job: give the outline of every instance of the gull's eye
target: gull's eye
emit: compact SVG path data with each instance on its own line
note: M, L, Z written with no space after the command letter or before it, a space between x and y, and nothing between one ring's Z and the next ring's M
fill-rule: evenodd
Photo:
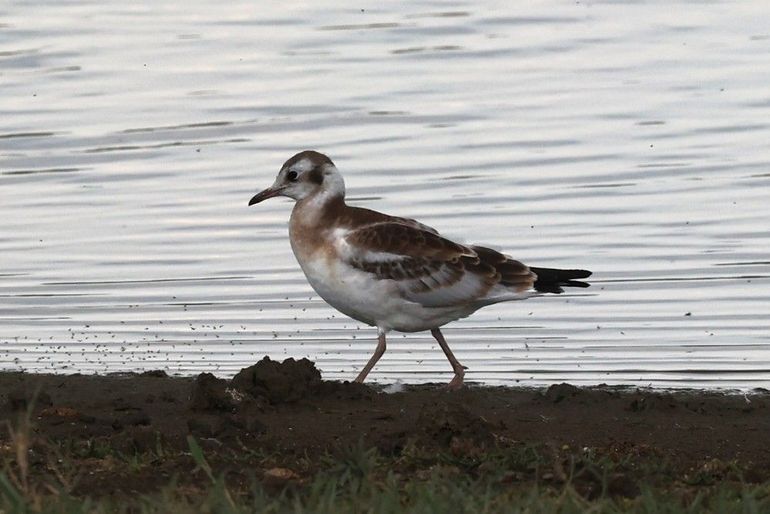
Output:
M289 171L286 176L287 180L292 181L292 182L297 180L298 175L296 171Z

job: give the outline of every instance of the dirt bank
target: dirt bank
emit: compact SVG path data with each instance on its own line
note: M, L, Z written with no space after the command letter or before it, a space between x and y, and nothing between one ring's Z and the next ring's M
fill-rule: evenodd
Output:
M0 431L2 458L13 465L25 419L29 419L29 475L50 478L61 472L50 461L56 453L66 451L77 478L71 489L76 494L105 494L152 491L174 476L195 482L187 435L192 435L209 456L212 466L236 482L255 476L270 480L299 482L322 466L324 457L358 445L398 459L413 451L473 458L475 473L488 455L533 448L550 457L534 466L510 467L516 481L564 477L566 463L587 460L620 462L620 494L635 495L636 470L665 463L667 475L689 482L724 476L737 469L746 482L766 481L770 476L770 395L764 389L741 395L699 391L660 392L606 387L579 388L563 383L544 389L474 387L450 392L437 385L410 387L390 395L375 386L323 381L312 362L288 360L282 363L265 359L228 381L206 374L193 378L171 378L160 372L114 376L44 375L0 372L0 417L11 429ZM142 465L122 466L125 455L150 455Z

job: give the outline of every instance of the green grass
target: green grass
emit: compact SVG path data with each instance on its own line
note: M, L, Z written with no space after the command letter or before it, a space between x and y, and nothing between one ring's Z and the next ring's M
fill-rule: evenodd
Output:
M321 474L302 487L286 488L277 493L269 492L258 483L234 498L223 479L215 479L209 487L192 493L179 491L172 483L156 493L133 498L103 498L96 500L51 494L37 501L28 501L1 477L0 512L7 513L147 513L191 512L212 513L327 513L331 514L360 513L480 513L484 512L567 513L745 513L770 512L767 486L719 486L689 498L667 491L646 489L635 499L603 497L587 500L568 485L557 488L528 485L524 487L502 487L483 480L442 476L438 473L426 480L405 482L402 477L390 475L381 480L372 481L331 474Z
M360 442L323 455L297 455L287 452L187 438L187 448L164 447L159 436L144 451L110 446L110 439L49 441L36 438L29 413L23 413L14 424L7 425L7 439L0 439L0 514L55 514L94 513L117 514L190 513L225 514L266 513L317 514L404 513L597 513L667 514L672 513L770 513L770 480L753 478L753 484L743 479L747 470L733 462L710 461L684 468L653 449L627 452L596 448L575 449L507 442L485 446L460 438L441 450L412 443L394 453L385 454Z
M316 468L274 483L255 470L246 470L249 480L230 482L209 457L221 461L221 455L207 454L195 439L188 438L188 451L163 450L164 459L187 459L190 472L173 477L153 492L136 495L71 494L73 477L36 482L28 467L18 462L18 455L5 457L0 475L0 514L33 513L50 514L89 513L134 514L147 513L315 513L319 514L400 513L598 513L770 513L770 483L746 484L738 477L703 480L700 474L697 483L670 475L672 469L660 464L629 471L634 462L597 457L588 452L568 458L555 450L525 446L493 449L488 452L465 455L409 447L396 456L389 456L360 444L340 449L336 454L303 461ZM129 473L158 459L157 451L125 457L100 447L98 453L114 459L121 472ZM637 491L630 495L613 491L612 480L623 473L630 473ZM59 469L75 470L75 463L61 464L79 455L58 454ZM249 459L237 464L248 465Z

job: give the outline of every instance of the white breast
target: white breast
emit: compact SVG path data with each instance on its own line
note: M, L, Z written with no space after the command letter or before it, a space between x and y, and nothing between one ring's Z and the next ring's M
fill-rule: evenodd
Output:
M337 259L329 259L319 252L313 256L306 256L294 252L311 286L327 303L347 316L370 325L379 327L385 330L396 330L404 332L414 332L432 329L472 313L476 308L428 308L404 298L397 283L392 280L377 280L370 274L352 267Z
M311 286L331 306L350 317L370 325L379 327L385 330L396 330L406 332L429 330L470 314L478 308L466 305L449 307L427 307L404 296L404 286L395 280L377 278L372 274L350 265L340 256L345 254L347 228L340 227L320 233L304 224L302 218L296 217L290 224L290 237L292 249ZM305 214L295 212L292 216Z

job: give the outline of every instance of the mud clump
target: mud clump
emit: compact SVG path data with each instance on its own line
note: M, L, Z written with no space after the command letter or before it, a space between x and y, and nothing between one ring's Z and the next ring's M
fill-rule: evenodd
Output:
M378 394L375 389L362 383L352 382L342 382L326 381L321 383L320 387L318 391L321 396L326 396L334 398L338 400L347 400L356 401L363 400L372 401Z
M567 399L571 399L582 394L582 390L576 386L566 383L562 383L558 384L555 384L549 387L544 394L544 397L548 400L554 403L559 403Z
M191 397L190 406L193 411L233 411L237 406L237 398L228 389L228 380L220 379L209 373L202 373L196 377L191 392Z
M321 375L314 363L307 359L296 360L292 358L287 359L282 362L274 361L266 357L254 365L243 369L231 380L232 387L255 398L264 398L272 404L294 403L318 392L321 386Z
M653 393L642 393L637 390L637 393L632 396L627 408L630 412L641 412L651 410L665 411L669 410L673 410L677 408L677 404L673 396L669 394Z
M168 374L165 371L161 370L148 370L139 374L139 376L143 377L158 378L168 378Z

